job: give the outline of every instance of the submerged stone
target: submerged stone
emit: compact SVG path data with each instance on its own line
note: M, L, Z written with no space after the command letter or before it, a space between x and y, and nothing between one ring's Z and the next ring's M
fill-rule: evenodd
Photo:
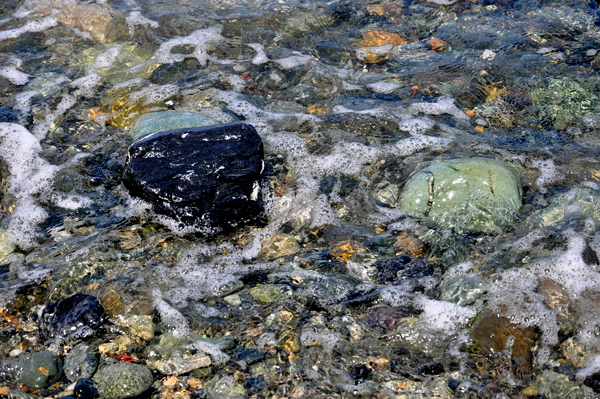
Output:
M251 125L243 123L188 128L159 132L140 139L130 147L128 161L123 177L123 183L132 195L149 202L153 205L156 212L172 217L182 223L219 229L236 226L241 223L259 220L263 211L260 187L260 180L263 167L263 144L257 132Z
M445 281L439 286L440 296L440 300L451 302L461 306L466 306L472 304L484 294L483 281L479 276L473 275L471 276L461 276Z
M41 339L45 341L55 340L57 343L68 342L74 339L89 337L95 335L103 326L106 317L104 309L96 298L88 295L81 294L77 294L60 301L48 304L44 310L39 321L39 334Z
M74 382L80 379L84 379L92 377L98 365L98 359L92 350L86 345L82 343L74 347L67 355L65 359L64 370L65 375L70 381Z
M204 115L188 111L162 111L145 114L139 117L132 126L129 133L131 137L135 140L150 133L159 132L170 130L194 127L203 127L205 126L219 124L219 121Z
M148 389L149 389L153 381L153 375L147 367L141 365L129 363L117 363L108 365L98 371L94 377L101 398L108 399L121 399L138 396Z
M503 162L486 158L471 158L467 159L457 159L438 162L431 165L419 172L405 185L400 200L400 206L410 216L420 218L426 222L440 228L453 228L459 231L464 230L489 234L499 234L516 216L521 206L522 191L518 174L509 166Z
M55 353L47 351L38 351L20 357L17 361L16 366L16 374L18 382L27 386L27 387L36 389L45 388L58 381L62 375L62 362Z

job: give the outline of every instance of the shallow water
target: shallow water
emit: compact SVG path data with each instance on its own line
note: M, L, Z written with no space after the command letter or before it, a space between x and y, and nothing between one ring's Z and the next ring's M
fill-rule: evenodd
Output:
M598 252L600 248L600 110L598 100L600 13L596 1L304 1L149 1L5 0L0 7L0 106L2 217L0 224L0 361L0 385L19 388L8 364L20 355L48 347L36 334L38 313L44 305L79 292L97 297L107 311L112 326L85 340L94 350L111 341L129 339L129 346L101 353L101 365L125 353L154 370L153 396L248 397L506 398L511 397L579 398L600 396L600 282ZM265 145L265 169L262 185L266 224L224 233L186 227L153 212L150 205L131 197L121 183L132 125L141 114L167 110L193 110L223 123L244 121L255 126ZM442 226L406 214L397 204L404 185L417 173L437 161L475 157L494 158L515 169L522 189L522 205L510 222L477 232L458 219ZM173 386L154 356L161 338L175 336L194 352L165 358L206 353L213 363L180 374ZM235 343L222 351L198 339L233 336ZM69 389L64 378L58 385L33 392L38 396L57 396ZM137 334L132 320L143 316L151 324L149 336ZM54 345L48 349L66 354L75 343Z

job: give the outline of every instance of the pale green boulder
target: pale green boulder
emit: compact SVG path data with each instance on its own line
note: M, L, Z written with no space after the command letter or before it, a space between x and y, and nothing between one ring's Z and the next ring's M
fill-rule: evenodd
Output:
M187 111L162 111L160 112L154 112L142 115L136 121L131 128L129 134L135 140L150 133L175 129L194 127L201 127L210 125L219 124L220 122L207 116L193 112Z
M509 166L503 162L487 158L467 158L450 160L437 162L418 172L405 186L400 197L400 208L410 216L422 219L427 224L440 228L453 228L457 231L481 232L488 234L498 234L515 219L522 202L522 191L518 174Z

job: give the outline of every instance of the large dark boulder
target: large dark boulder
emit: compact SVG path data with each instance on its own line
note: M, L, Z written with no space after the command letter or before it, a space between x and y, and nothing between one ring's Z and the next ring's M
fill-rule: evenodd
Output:
M80 338L85 338L95 335L102 330L106 319L105 310L96 298L89 295L81 294L77 294L59 301L48 304L43 310L38 324L39 328L39 335L42 341L50 341L58 343L68 342Z
M243 223L260 221L263 211L260 189L260 180L263 167L263 144L254 127L245 123L230 124L185 128L152 133L135 142L129 149L129 155L123 178L123 183L132 196L138 197L152 204L156 212L169 216L185 224L211 228L217 231L233 227Z

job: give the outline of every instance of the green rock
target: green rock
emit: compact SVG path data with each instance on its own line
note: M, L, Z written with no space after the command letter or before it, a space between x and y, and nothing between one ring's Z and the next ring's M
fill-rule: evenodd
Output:
M281 293L281 289L275 285L264 285L251 289L250 294L253 298L259 301L267 304L271 302Z
M152 374L148 368L139 364L127 363L114 363L106 366L98 371L93 378L96 383L101 398L106 399L122 399L137 396L148 390L153 382L153 378Z
M18 382L27 386L27 387L36 389L45 388L60 380L62 373L62 362L58 356L52 352L48 351L38 351L19 357L16 364L16 374Z
M201 127L220 123L219 121L204 115L188 111L163 111L144 114L138 118L131 128L129 134L135 140L147 134L155 132L176 129L192 127Z
M437 162L417 173L405 186L400 198L400 207L410 216L422 219L428 224L441 228L453 228L457 231L467 231L499 234L516 216L521 206L522 191L518 174L505 163L493 159L483 158L469 158Z

